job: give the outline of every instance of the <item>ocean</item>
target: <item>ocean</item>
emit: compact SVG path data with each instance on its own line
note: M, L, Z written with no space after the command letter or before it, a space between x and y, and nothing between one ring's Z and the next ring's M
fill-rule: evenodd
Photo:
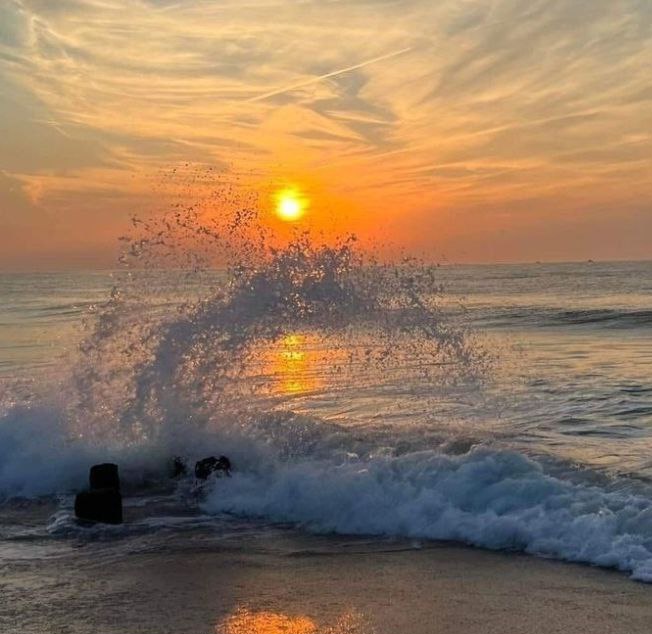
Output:
M197 574L181 571L187 600L208 602L196 580L205 553L229 553L222 565L237 577L236 563L253 554L292 556L302 567L312 554L382 553L458 544L496 551L522 562L522 554L612 569L643 583L652 581L652 262L423 266L409 261L392 267L366 264L344 249L286 252L254 270L148 271L0 274L0 562L6 632L171 631L259 632L372 631L357 610L330 615L332 629L268 610L263 589L257 609L234 600L213 608L213 622L185 620L186 630L156 589L157 627L145 586L158 587L156 572L138 581L125 562L142 557L164 571L164 562L183 555ZM125 498L125 525L79 527L72 513L73 493L86 485L89 465L108 460L119 463ZM173 481L168 472L174 455L189 461L224 453L234 464L232 478L216 478L199 490L191 476ZM102 570L126 566L132 586L109 585L121 617L113 622L110 607L97 608ZM129 597L139 595L139 615L129 612ZM68 618L66 605L84 615L81 621Z

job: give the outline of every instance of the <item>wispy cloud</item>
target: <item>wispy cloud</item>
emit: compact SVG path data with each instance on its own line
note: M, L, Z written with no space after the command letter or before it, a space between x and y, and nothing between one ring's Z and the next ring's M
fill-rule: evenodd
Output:
M251 98L247 101L252 102L262 101L275 96L288 93L350 72L355 70L362 69L376 63L402 55L412 50L412 47L407 47L402 49L364 61L360 63L335 70L285 87L279 88Z
M76 205L100 189L116 191L115 217L119 219L127 191L141 198L149 184L133 176L151 173L181 161L213 163L271 177L313 177L372 214L378 205L401 206L404 230L422 237L424 213L432 220L433 233L445 231L437 219L460 213L462 226L473 226L480 206L548 217L545 210L563 208L572 213L588 213L594 203L612 208L612 229L619 224L619 210L637 196L641 206L652 208L652 143L649 132L652 94L652 4L643 0L593 0L589 3L558 0L440 0L326 2L279 0L240 2L192 0L6 0L0 4L0 127L9 143L0 144L0 167L36 195L39 204L56 208L63 223L69 215L66 197Z

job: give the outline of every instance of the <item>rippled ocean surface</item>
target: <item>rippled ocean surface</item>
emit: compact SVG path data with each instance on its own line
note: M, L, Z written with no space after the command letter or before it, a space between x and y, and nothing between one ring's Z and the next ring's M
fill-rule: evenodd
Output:
M441 341L451 341L451 328L462 330L478 356L464 348L473 372L455 377L454 360L432 361L414 341L414 316L392 325L397 334L380 346L365 323L340 324L341 313L318 322L283 314L284 327L270 335L270 320L258 312L257 298L269 289L250 288L219 311L220 327L215 327L215 309L198 303L191 320L178 318L180 306L223 283L224 273L208 271L189 279L178 272L142 272L139 286L117 313L111 307L121 273L0 274L0 497L10 506L17 499L56 499L48 525L37 529L14 511L0 538L14 540L30 531L44 540L78 538L81 530L71 518L71 493L84 484L88 467L94 460L115 459L155 519L139 517L122 528L124 538L210 525L215 531L272 530L271 526L290 525L309 532L454 540L488 548L516 550L621 569L641 580L652 581L652 262L560 264L441 266L429 272L437 282L438 308L447 325ZM192 461L203 453L228 453L236 466L233 479L217 481L188 512L188 483L176 483L173 491L146 493L167 459L178 453ZM243 350L242 332L224 330L226 318L247 321L247 338L265 326L267 335ZM158 324L154 330L138 330L141 316ZM72 371L84 355L84 374ZM165 425L165 434L153 430L152 421ZM184 368L169 380L170 366ZM224 365L238 366L222 378ZM83 403L86 387L95 400Z
M456 318L469 324L476 332L488 336L498 357L492 389L498 397L486 411L465 412L464 402L439 404L443 410L454 409L450 423L460 435L500 433L538 453L563 456L599 468L645 477L652 475L652 262L459 266L439 267L437 276L445 290L445 302L458 311ZM73 355L82 335L82 322L91 318L93 309L106 303L116 279L111 272L84 273L5 274L0 276L0 374L6 386L13 381L31 387L55 373ZM311 339L300 335L281 344L271 372L277 374L278 388L291 404L320 415L320 402L328 417L377 419L385 412L374 407L374 386L352 384L337 404L330 401L312 384L319 383L321 357L311 346ZM166 273L161 273L147 309L174 312L176 296L165 284ZM419 413L419 423L427 425L429 418L445 424L439 411ZM204 275L204 287L220 279L220 273ZM404 395L411 386L393 386ZM471 419L466 429L464 419L467 414Z

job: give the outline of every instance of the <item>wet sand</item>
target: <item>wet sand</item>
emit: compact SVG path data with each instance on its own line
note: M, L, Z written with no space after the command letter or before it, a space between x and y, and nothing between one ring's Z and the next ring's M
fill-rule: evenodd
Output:
M649 634L652 627L652 586L634 582L620 573L513 554L496 553L451 545L427 545L417 549L408 544L384 543L308 536L289 531L272 537L235 535L218 543L208 535L177 535L152 541L152 534L123 541L105 541L44 546L35 557L22 557L15 552L11 560L0 559L0 631L4 634L205 634L371 634L463 634L550 634L554 633ZM25 544L25 553L34 551L34 545Z

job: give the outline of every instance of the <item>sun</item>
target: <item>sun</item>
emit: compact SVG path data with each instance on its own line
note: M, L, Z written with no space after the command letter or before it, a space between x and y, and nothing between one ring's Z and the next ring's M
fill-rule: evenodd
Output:
M276 201L276 214L279 219L286 222L295 222L301 219L305 214L307 206L307 200L296 189L285 189L276 193L275 197Z

